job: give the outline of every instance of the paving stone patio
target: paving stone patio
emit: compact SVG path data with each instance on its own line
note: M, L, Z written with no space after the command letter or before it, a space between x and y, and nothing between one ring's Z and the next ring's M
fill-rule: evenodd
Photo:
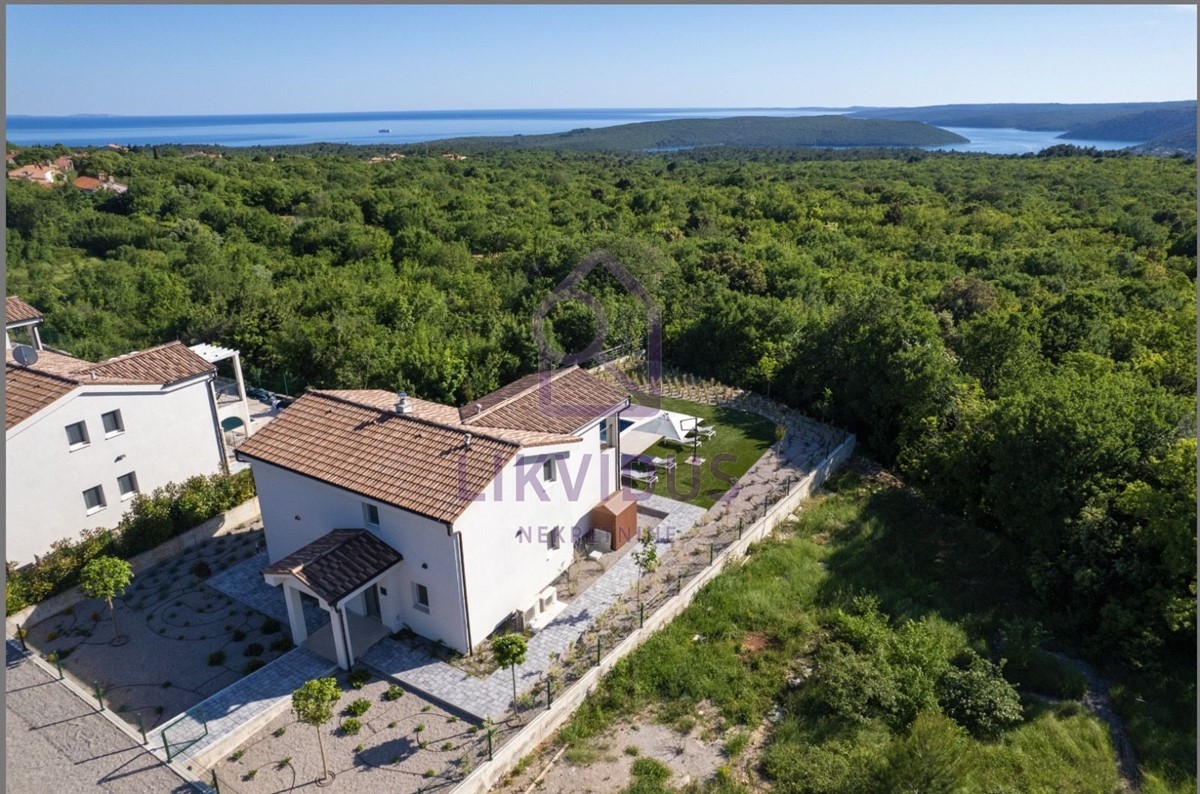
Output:
M399 681L406 687L477 720L496 719L507 711L512 703L512 674L507 668L496 671L486 678L477 678L433 657L415 642L386 638L364 653L362 661L383 674ZM631 553L626 553L553 620L530 639L525 662L516 668L519 694L528 691L538 683L549 667L551 654L561 655L624 593L636 583L639 573ZM666 515L655 528L656 544L660 557L665 556L676 539L688 531L706 513L703 508L655 495L646 495L638 504Z
M270 563L265 547L251 557L210 578L207 584L225 595L277 620L286 626L290 624L282 588L267 584L261 572ZM306 623L310 634L330 621L330 615L317 604L307 599L302 599Z
M198 737L195 742L178 753L172 752L172 758L184 764L209 750L215 743L246 738L252 731L247 728L249 723L265 713L279 710L284 701L290 704L291 694L306 681L331 674L337 667L335 663L304 648L296 648L191 708L185 714L151 733L151 745L161 757L166 758L165 741L174 746Z

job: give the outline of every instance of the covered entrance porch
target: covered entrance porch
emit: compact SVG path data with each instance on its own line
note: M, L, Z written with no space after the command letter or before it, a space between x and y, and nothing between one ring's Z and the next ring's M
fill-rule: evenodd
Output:
M343 529L333 531L263 569L263 574L268 584L283 587L293 641L335 661L346 670L373 645L391 632L380 609L380 580L404 559L400 553L366 530ZM302 598L312 597L330 616L330 622L310 635L305 621Z

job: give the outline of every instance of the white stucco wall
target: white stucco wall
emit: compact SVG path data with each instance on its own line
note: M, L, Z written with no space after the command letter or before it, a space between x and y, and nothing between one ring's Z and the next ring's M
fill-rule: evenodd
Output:
M202 379L167 390L156 387L116 386L85 386L11 428L6 432L6 559L23 564L50 550L51 543L66 537L76 538L84 528L115 527L129 505L120 494L116 478L134 471L141 493L199 474L218 472L223 455L215 430L208 380ZM65 427L84 420L91 441L86 447L70 450ZM82 492L96 485L102 486L107 507L88 515ZM101 415L119 408L125 431L106 439Z
M524 610L536 603L538 595L568 567L573 557L573 530L587 531L590 510L619 486L615 449L601 451L599 420L578 433L584 440L579 443L525 449L499 474L500 489L494 484L455 522L455 530L462 532L472 642L478 646L513 610ZM556 455L558 475L556 482L544 483L541 476L542 460L548 455ZM546 533L558 525L564 528L564 539L558 550L549 549ZM543 487L545 498L530 484L531 480ZM531 469L532 477L522 474Z
M468 651L462 593L456 558L456 545L445 524L358 495L267 463L251 460L260 503L270 562L274 562L335 529L368 528L403 555L404 559L379 582L387 594L380 593L381 620L395 631L405 626L430 639L439 640L462 652ZM380 524L379 530L366 526L362 504L367 501L379 508ZM429 613L415 608L414 583L425 584L429 595ZM365 611L361 596L354 598L348 608L361 614Z

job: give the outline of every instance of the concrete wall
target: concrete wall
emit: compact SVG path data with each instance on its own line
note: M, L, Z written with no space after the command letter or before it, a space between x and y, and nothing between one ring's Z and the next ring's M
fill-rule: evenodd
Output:
M258 499L255 497L159 545L128 560L135 575L181 553L186 549L211 538L253 530L260 516ZM86 598L76 587L30 606L7 617L7 632L14 636L18 625L31 625L57 614Z
M142 493L199 474L218 472L224 454L216 434L207 379L172 388L116 386L87 386L15 426L6 433L6 559L21 564L34 562L34 556L49 552L51 543L63 538L77 538L82 529L117 526L129 503L120 494L116 478L133 471ZM90 440L87 446L71 451L65 428L78 421L85 421ZM106 438L101 415L115 409L120 409L125 432ZM97 485L102 487L107 507L89 514L82 492Z
M270 562L274 562L335 529L368 528L405 557L379 582L386 594L380 593L381 620L393 631L406 626L425 637L442 641L458 651L467 652L466 625L455 543L444 524L257 460L251 463L260 500ZM429 596L429 613L416 608L414 594L416 582L426 586ZM379 509L380 528L367 527L362 504L371 503ZM360 598L351 607L361 615L364 610Z
M679 615L694 599L701 589L727 567L746 555L750 546L764 538L822 484L853 452L856 438L850 434L840 445L761 518L744 531L742 537L724 550L714 563L686 584L679 593L647 618L643 627L636 630L603 658L600 664L592 669L554 701L550 709L542 712L514 737L494 753L493 761L483 763L454 789L455 794L485 794L520 760L553 735L596 688L604 677L618 662Z

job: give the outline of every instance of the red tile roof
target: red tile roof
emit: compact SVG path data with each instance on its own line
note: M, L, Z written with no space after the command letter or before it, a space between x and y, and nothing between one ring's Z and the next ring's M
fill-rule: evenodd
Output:
M238 448L239 455L271 464L448 524L458 518L521 448L518 444L484 433L474 433L468 447L463 429L345 399L344 393L308 392Z
M35 413L61 394L47 401L31 399L30 385L36 382L22 375L25 373L50 378L69 386L63 394L81 385L171 385L186 379L216 371L215 367L178 341L97 363L90 362L55 351L45 349L38 351L38 360L30 367L22 367L16 364L11 349L6 350L6 389L11 394L14 388L25 389L24 397L14 403L11 399L6 405L6 422L9 427Z
M555 372L534 373L459 409L461 420L467 427L503 428L565 434L572 433L597 418L607 414L629 398L629 393L575 366Z
M332 531L264 569L263 574L291 575L331 605L336 605L344 598L402 560L403 556L389 545L365 530L341 529Z
M6 325L34 320L39 320L43 318L43 314L37 309L20 298L16 296L6 296Z
M6 368L5 403L6 417L6 431L77 388L78 384L65 378L7 363Z
M78 176L73 183L79 189L91 192L100 189L104 184L101 180L88 176Z

